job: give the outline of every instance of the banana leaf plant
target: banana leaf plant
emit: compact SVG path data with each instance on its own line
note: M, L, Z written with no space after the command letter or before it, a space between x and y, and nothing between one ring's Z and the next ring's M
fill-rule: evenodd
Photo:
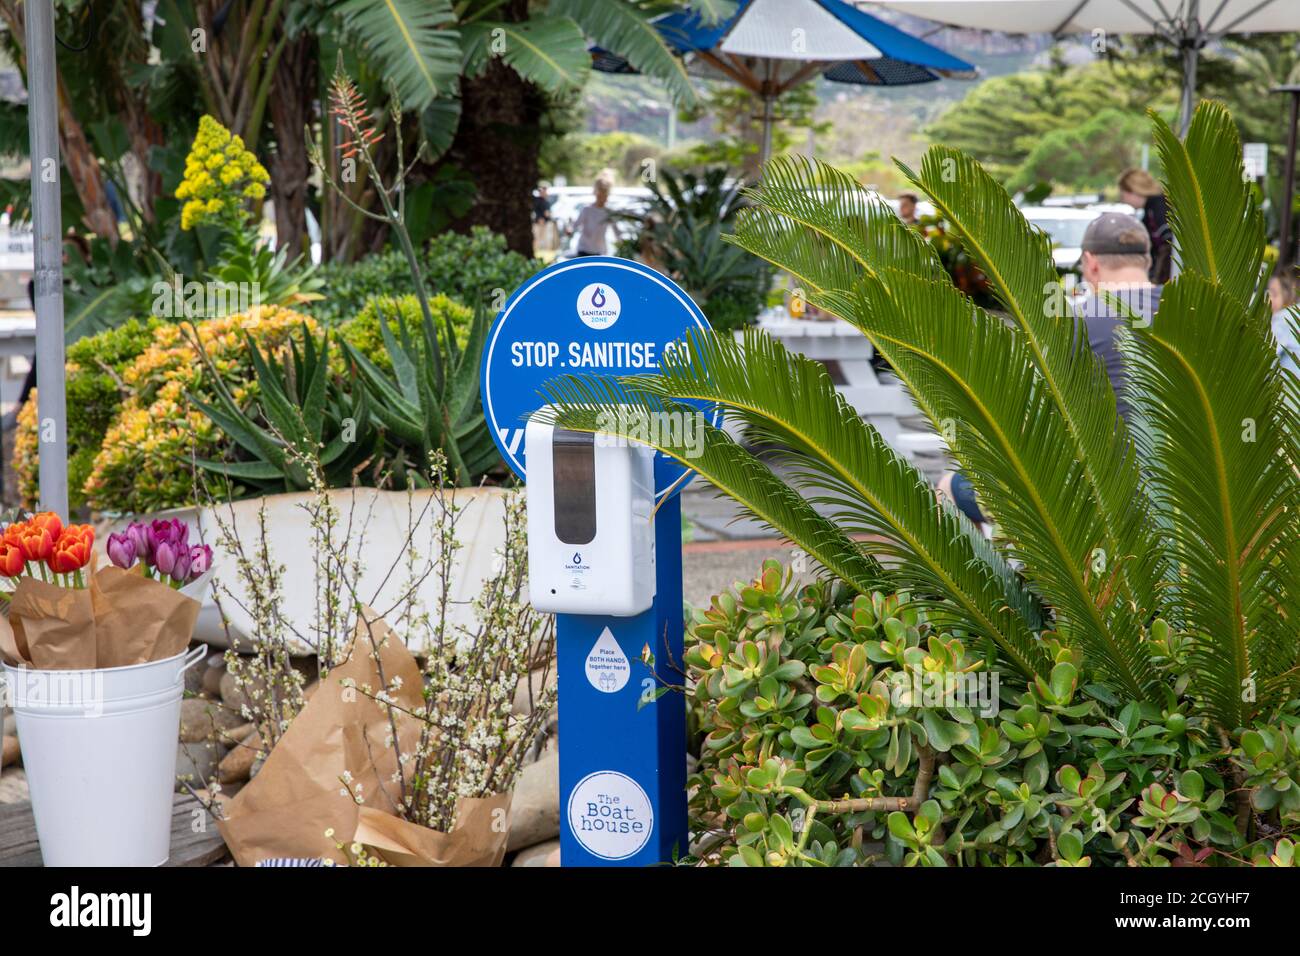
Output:
M317 461L329 487L348 487L370 462L379 458L382 437L373 419L366 393L360 389L349 392L330 368L330 332L323 333L319 345L304 324L301 349L291 338L286 348L287 358L283 361L273 355L263 356L255 341L245 333L246 350L256 375L257 397L243 405L232 394L202 348L198 349L216 397L211 403L191 394L189 400L248 455L248 459L228 461L196 459L196 465L264 493L310 490L313 486Z
M546 386L558 425L607 432L613 422L631 440L657 435L656 448L684 462L860 592L897 589L984 648L990 662L1023 680L1049 680L1055 661L1082 666L1091 693L1193 708L1224 739L1292 704L1300 677L1300 381L1277 361L1263 276L1265 224L1242 169L1237 127L1223 106L1205 102L1197 111L1185 142L1152 115L1183 272L1165 288L1153 322L1121 322L1132 426L1117 415L1115 392L1062 293L1047 237L1028 224L1003 188L975 160L955 149L934 145L905 177L929 197L990 283L1000 312L980 308L950 282L932 248L850 177L822 164L794 158L771 161L738 222L734 242L792 274L813 303L855 325L891 364L975 487L998 532L991 541L947 503L839 396L826 370L752 329L740 339L702 334L667 354L658 374L620 380L568 375ZM698 457L649 419L687 399L712 401L790 469L792 489L752 452L711 427Z

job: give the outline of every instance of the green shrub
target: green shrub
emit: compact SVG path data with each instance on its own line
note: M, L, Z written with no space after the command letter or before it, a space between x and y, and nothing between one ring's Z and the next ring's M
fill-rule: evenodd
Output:
M89 478L103 439L123 400L122 374L150 344L159 319L132 319L117 327L74 342L67 349L66 370L69 504L75 510L85 505L84 483ZM36 398L34 392L26 407L19 413L20 424L15 441L14 467L18 476L19 490L25 504L33 508L38 498L38 437L35 425Z
M500 289L507 295L542 267L542 263L508 250L504 238L483 227L475 227L469 234L443 233L430 240L419 253L425 285L431 294L440 293L471 306L476 301L492 302L494 291ZM350 264L327 264L321 269L326 299L311 304L307 311L325 323L337 325L359 313L371 298L384 295L402 295L414 292L407 262L399 250L388 250Z
M310 318L281 307L265 306L243 313L206 320L185 328L166 322L156 325L146 348L124 367L121 377L129 393L116 410L96 454L90 475L80 487L89 506L101 511L143 513L188 505L193 501L194 476L190 457L223 459L232 448L232 439L189 402L192 395L211 401L215 398L208 364L201 361L191 336L196 333L210 364L238 403L249 403L257 394L256 374L246 346L248 336L266 354L278 349L305 326L313 334L317 326Z
M1055 646L1051 677L1027 682L1009 672L992 670L984 654L907 603L907 595L855 594L840 583L821 582L798 589L776 561L768 561L752 585L717 596L708 610L693 612L685 651L694 715L701 739L699 768L692 780L696 846L706 862L736 865L860 865L882 860L905 865L1227 865L1291 857L1276 841L1300 829L1300 720L1293 705L1276 723L1245 732L1238 747L1226 748L1210 722L1173 694L1160 703L1123 700L1099 685L1081 685L1075 654Z
M400 336L400 323L405 323L408 329L418 329L423 320L417 297L413 294L402 296L378 296L369 300L359 312L340 326L342 338L385 371L392 371L392 363L384 342L379 323L381 312L387 319L388 328L396 336ZM439 294L430 298L430 306L436 329L442 342L444 316L449 316L458 345L463 347L467 342L474 311L445 295ZM417 341L412 344L422 354Z

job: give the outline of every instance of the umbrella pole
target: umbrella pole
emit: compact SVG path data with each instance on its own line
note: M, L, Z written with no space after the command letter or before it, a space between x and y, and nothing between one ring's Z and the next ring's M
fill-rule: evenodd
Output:
M1180 137L1185 138L1188 133L1195 105L1200 37L1199 35L1185 39L1182 52L1183 68L1183 85L1180 104Z
M775 97L768 91L764 91L763 100L762 133L760 155L760 167L765 167L772 155L774 118L774 105Z
M34 250L34 302L36 318L36 355L39 450L39 494L41 507L68 519L64 330L58 117L52 0L37 0L25 4L25 22Z

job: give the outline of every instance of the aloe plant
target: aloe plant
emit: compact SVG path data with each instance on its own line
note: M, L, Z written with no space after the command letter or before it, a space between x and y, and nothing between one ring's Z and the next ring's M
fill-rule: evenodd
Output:
M500 460L484 418L479 391L479 361L488 326L487 312L476 308L464 348L445 349L441 370L428 360L446 341L427 312L422 313L418 328L413 331L393 300L372 300L379 313L379 327L393 370L387 373L347 341L341 342L348 358L359 373L359 385L368 395L375 419L384 427L397 483L402 484L406 475L418 483L436 451L446 455L448 473L460 485L471 485ZM390 325L398 327L395 336Z
M659 374L616 381L579 375L556 379L546 389L563 427L592 431L627 425L627 438L659 435L658 449L687 463L863 594L877 588L910 591L933 619L973 639L1005 670L1048 680L1055 661L1079 661L1094 688L1158 702L1184 697L1228 736L1293 701L1300 678L1300 401L1300 381L1278 364L1263 282L1264 221L1241 170L1241 147L1233 121L1221 105L1200 106L1185 142L1152 116L1184 271L1165 288L1155 320L1122 328L1133 428L1120 419L1107 375L1068 313L1045 235L1028 225L1004 189L971 158L949 146L933 146L907 178L929 197L990 283L1001 313L981 309L950 283L933 251L878 199L833 167L794 158L773 160L739 217L734 242L793 275L811 302L857 326L897 372L977 490L999 532L991 542L949 505L939 503L924 478L840 397L825 369L752 329L740 339L695 335L687 348L667 353ZM701 457L648 426L648 418L687 399L713 401L792 468L797 489L827 506L821 515L752 453L717 429L708 429ZM614 403L630 403L632 414L609 415Z
M227 461L195 459L199 466L265 492L305 490L312 489L317 460L329 487L349 486L368 461L378 457L381 436L375 426L364 390L346 391L339 376L330 371L330 332L325 332L318 343L304 324L301 348L290 339L285 362L272 355L264 357L255 342L245 333L246 348L256 376L257 396L248 406L242 405L230 392L201 346L198 350L216 394L215 403L190 395L190 401L250 456L247 460Z
M374 399L374 411L406 453L394 462L398 480L423 481L436 451L446 455L447 473L457 484L470 485L499 460L482 412L478 391L479 358L486 335L487 318L483 308L477 308L466 347L459 348L450 316L444 312L437 328L419 260L406 223L406 177L410 167L399 169L391 184L385 181L376 164L373 147L384 135L374 125L364 98L340 66L330 82L333 113L348 135L340 147L343 160L360 160L385 212L382 216L358 208L363 215L387 223L405 256L422 319L419 331L421 348L416 350L404 318L396 316L401 339L400 345L381 316L380 328L395 372L391 378L355 349L343 343ZM321 153L313 149L310 158L330 187L346 197ZM398 157L403 155L399 95L392 89L392 117Z

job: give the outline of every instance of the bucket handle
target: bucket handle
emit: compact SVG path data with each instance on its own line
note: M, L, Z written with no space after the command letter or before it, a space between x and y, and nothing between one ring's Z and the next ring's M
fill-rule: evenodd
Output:
M187 653L183 659L177 672L177 680L179 680L186 671L197 663L210 651L206 644L200 644Z

